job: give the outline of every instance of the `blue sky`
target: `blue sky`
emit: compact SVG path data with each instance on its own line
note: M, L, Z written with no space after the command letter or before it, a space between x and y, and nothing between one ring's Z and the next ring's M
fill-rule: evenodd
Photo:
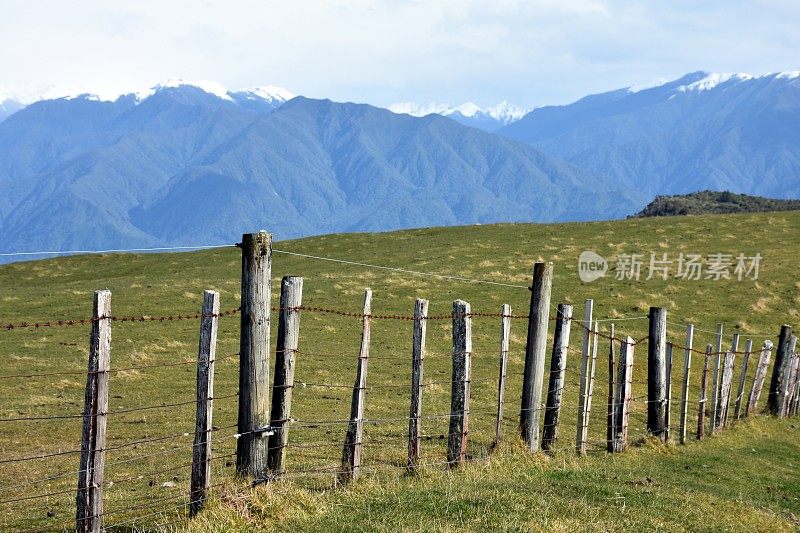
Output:
M143 88L171 78L215 80L233 89L274 83L302 95L385 105L398 101L494 104L504 99L525 106L566 103L587 94L662 79L673 79L693 70L760 73L800 69L800 2L793 0L728 1L506 0L483 1L463 0L347 0L274 2L253 0L203 1L118 0L114 1L0 0L0 85L21 88L53 83L112 92Z

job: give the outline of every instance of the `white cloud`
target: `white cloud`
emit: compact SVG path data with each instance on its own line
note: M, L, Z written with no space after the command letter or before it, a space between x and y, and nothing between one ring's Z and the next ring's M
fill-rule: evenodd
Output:
M242 0L196 2L187 0L46 1L6 0L0 8L0 82L12 87L51 83L91 88L95 92L121 92L132 87L149 87L171 78L217 80L229 88L278 84L301 94L385 105L397 101L474 101L483 106L505 99L526 106L565 102L591 92L633 85L657 78L672 79L692 70L757 73L795 69L800 37L793 22L800 19L800 3L783 0L755 0L731 3L726 0L631 3L619 0L351 0L289 2Z

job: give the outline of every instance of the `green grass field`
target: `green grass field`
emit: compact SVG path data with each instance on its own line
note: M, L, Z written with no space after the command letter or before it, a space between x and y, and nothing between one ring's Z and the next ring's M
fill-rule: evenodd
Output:
M345 425L315 422L347 419L360 335L360 320L309 311L302 314L293 415L299 422L291 429L287 480L250 491L236 481L230 456L235 450L238 316L220 318L215 400L214 469L215 498L192 528L205 529L592 529L795 529L800 491L794 473L800 454L793 422L756 418L698 444L657 446L645 440L645 403L634 401L629 440L642 443L618 457L603 453L608 343L600 342L588 458L572 457L577 411L577 353L570 351L558 451L554 458L524 454L515 439L525 344L525 320L513 320L507 394L506 444L490 455L497 390L499 319L475 317L469 449L476 462L456 472L443 471L446 418L425 419L423 457L430 466L413 479L403 475L410 366L411 322L374 320L365 416L378 421L366 425L363 480L349 488L333 490L331 473L304 472L337 467ZM412 314L415 297L430 299L430 315L450 314L454 298L471 302L473 312L497 313L505 302L518 314L527 314L531 268L537 259L554 262L553 303L572 303L579 318L586 298L594 298L596 318L614 318L618 336L645 337L650 305L668 308L669 340L683 345L686 322L696 324L695 348L713 341L716 322L725 323L726 346L736 331L759 347L767 337L775 340L781 323L797 324L800 317L800 213L772 213L547 225L498 225L413 230L393 233L336 235L274 243L279 250L504 283L518 287L488 285L353 266L274 253L273 288L284 274L304 276L304 305L359 312L365 286L373 289L373 314ZM198 320L112 324L112 368L147 367L111 374L110 407L105 496L107 526L121 530L187 526L181 510L186 501L192 442ZM93 290L110 288L114 315L163 316L198 312L204 289L220 290L223 311L239 306L240 253L234 247L193 253L85 256L0 266L0 323L39 322L90 317ZM80 446L81 418L8 422L10 418L79 415L82 408L89 326L0 330L0 460L72 451ZM1 463L0 530L60 529L72 526L78 455L69 453L41 460ZM729 253L762 256L758 280L644 280L651 251L660 255ZM588 284L579 281L578 256L585 249L611 259L620 254L645 253L642 280L622 280L610 275ZM429 323L425 381L450 380L450 320ZM424 415L448 414L449 385L427 386L423 400ZM642 346L634 354L634 397L646 395L646 355ZM690 402L690 438L694 437L701 359L694 356ZM572 327L572 348L580 349L580 329ZM73 373L16 379L3 375ZM45 494L51 496L14 502L8 501ZM678 364L673 373L676 384L682 374ZM154 409L113 413L146 406Z

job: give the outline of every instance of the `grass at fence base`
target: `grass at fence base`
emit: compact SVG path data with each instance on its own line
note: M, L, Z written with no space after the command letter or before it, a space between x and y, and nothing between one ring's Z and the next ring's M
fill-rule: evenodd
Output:
M484 226L424 229L383 234L334 235L276 243L276 249L515 284L520 287L489 286L273 254L273 288L287 274L304 276L304 305L359 312L365 286L373 288L373 313L411 315L415 297L430 299L430 315L448 314L456 297L468 301L474 312L497 313L505 302L518 314L528 313L531 267L538 258L554 261L553 303L574 303L576 317L582 316L584 298L594 298L596 317L642 316L651 304L668 307L669 341L684 342L682 322L695 321L697 349L712 341L716 321L726 323L726 336L737 329L777 334L780 323L800 323L800 212L749 215L682 217L580 224ZM93 289L111 289L114 315L161 316L195 314L200 308L204 288L220 290L222 310L239 306L240 251L232 248L191 253L85 256L0 266L0 324L89 317ZM109 446L172 434L187 436L108 452L105 493L108 525L135 522L144 528L158 523L186 500L189 468L160 472L190 463L194 408L192 404L108 416ZM385 489L379 487L395 478L405 456L410 374L411 321L373 320L366 412L368 419L394 419L365 425L365 469L378 468L374 489L367 484L324 496L333 476L292 477L291 486L308 501L308 529L324 518L317 508L342 504L347 513L360 499L413 493L417 480L400 480ZM0 417L73 415L82 411L89 327L0 330L0 376L74 370L76 375L0 380ZM359 343L360 320L303 311L292 416L302 421L339 420L347 417ZM618 281L612 276L582 284L577 275L577 256L586 248L612 259L618 253L762 253L759 281ZM42 460L0 465L0 500L67 491L47 498L0 505L0 530L69 527L74 519L77 454ZM199 320L112 324L112 369L196 360ZM483 456L493 440L500 320L492 318L473 319L473 374L469 444L471 452ZM109 407L112 411L193 400L196 366L189 364L111 374ZM81 419L0 423L0 459L70 450L80 446ZM423 393L423 416L447 414L450 406L451 325L448 319L429 322L424 381L442 381ZM581 331L576 322L571 335L559 439L565 463L578 465L576 476L591 467L614 468L646 452L635 449L629 459L610 459L595 451L588 462L573 462ZM288 471L338 466L344 424L291 429L290 443L326 447L289 449ZM485 468L498 487L506 475L514 481L508 505L534 521L540 503L520 488L538 471L522 454L504 453ZM509 358L505 434L515 436L525 347L525 320L512 320ZM238 350L239 316L221 318L215 395L235 395L238 384L238 360L222 357ZM593 450L605 436L607 341L601 338L589 435ZM646 412L646 345L636 346L630 438L633 442L643 435ZM477 487L484 466L479 463L451 476L427 471L420 486L435 501L436 491L425 486ZM423 462L443 462L447 418L424 421ZM235 425L237 405L235 397L214 401L214 426ZM701 358L694 355L689 408L689 439L694 439ZM234 428L213 434L215 458L235 451ZM531 485L546 496L571 485L548 462L550 485ZM639 339L647 334L647 320L617 322L617 333ZM234 469L228 458L213 462L213 483L232 483ZM775 461L800 464L797 448L775 449ZM683 355L679 352L673 372L673 400L679 395ZM785 507L800 515L797 500L764 504L775 513ZM376 520L390 520L379 513L384 501L377 500L371 511ZM459 502L451 512L469 515L469 506ZM344 387L303 387L300 383L330 383ZM671 519L678 522L682 508L700 504L686 500ZM673 403L673 429L678 425L678 403ZM624 486L628 491L657 490L653 487ZM579 515L589 524L591 504ZM748 438L750 428L729 433ZM760 334L752 337L757 348L766 337ZM715 439L686 449L713 446ZM446 509L429 520L447 519ZM766 468L762 476L783 479ZM756 364L751 360L748 390ZM25 483L64 474L56 480ZM694 524L687 518L681 526L690 530ZM273 353L277 328L272 324Z
M190 532L244 530L254 527L278 530L346 530L554 530L757 531L792 531L800 527L800 486L795 467L800 459L799 431L793 422L758 417L700 443L693 442L687 446L646 444L620 455L578 458L567 452L551 457L525 454L521 446L505 446L487 462L471 464L450 473L441 469L426 469L414 476L402 476L390 482L370 476L350 487L336 491L310 492L288 482L279 482L250 491L236 484L229 487L187 528Z

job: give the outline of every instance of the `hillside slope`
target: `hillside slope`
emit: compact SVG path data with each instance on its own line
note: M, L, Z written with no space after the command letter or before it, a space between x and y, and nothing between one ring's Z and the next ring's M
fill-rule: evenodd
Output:
M563 158L579 167L605 176L616 184L640 191L652 197L658 194L678 194L707 189L732 191L778 198L800 198L800 71L760 76L712 74L697 72L661 86L643 90L623 89L586 97L569 105L538 108L518 121L498 131L502 135L533 144L549 154Z
M771 212L796 210L800 209L800 200L782 200L737 194L726 191L722 192L712 191L702 191L686 195L666 196L658 196L641 211L632 217L717 214Z
M515 446L525 348L526 320L512 319L504 431L508 445L487 460L496 429L499 318L474 316L469 454L480 463L448 475L443 466L449 412L452 348L450 312L455 298L469 301L474 313L498 313L505 302L517 316L526 314L530 301L531 268L536 259L554 262L552 305L571 302L578 317L589 297L604 334L615 321L617 336L646 337L649 306L668 308L668 342L684 343L686 322L695 324L695 348L714 342L717 321L724 324L726 348L734 332L758 345L777 336L780 324L800 322L800 212L636 219L593 223L485 225L322 236L274 243L271 304L277 307L281 275L304 277L303 311L294 396L287 482L251 491L237 478L229 455L235 452L240 316L220 317L214 392L213 477L215 503L195 528L288 527L295 529L401 529L403 517L422 529L537 528L564 524L571 529L686 529L791 529L800 511L800 491L794 466L800 459L795 422L754 421L698 443L690 425L688 446L663 448L637 443L629 453L611 459L599 450L604 446L608 340L600 338L593 408L589 424L590 458L573 459L582 330L573 322L557 459L529 458ZM151 528L173 522L183 526L194 423L198 320L169 320L199 311L204 288L218 290L224 312L240 306L241 251L232 247L191 253L86 255L0 266L0 325L89 318L94 289L110 289L114 316L164 318L113 322L106 481L107 526ZM58 453L40 461L2 463L0 479L8 500L52 493L48 498L8 503L0 517L0 530L61 529L74 525L76 454L60 454L80 444L89 325L1 328L0 418L61 416L65 418L0 423L0 459ZM364 480L350 491L333 490L333 473L338 467L351 392L362 324L360 317L319 312L319 308L357 314L367 285L374 292L365 433ZM678 254L763 256L758 277L675 279L676 261L667 281L657 277L617 280L613 268L621 253L676 259ZM410 316L419 297L430 300L426 343L423 459L428 466L416 477L404 477L412 321L377 317ZM609 259L609 275L587 284L579 280L577 259L587 249ZM635 346L633 395L641 399L647 392L647 348ZM688 410L696 424L702 356L693 357ZM630 439L635 444L643 437L647 404L639 399L632 404ZM278 316L273 314L270 352L273 365ZM677 392L681 365L673 365L673 395ZM746 384L751 385L755 366L751 358ZM446 276L496 282L486 285ZM694 505L676 513L689 497ZM322 256L352 263L323 261Z

